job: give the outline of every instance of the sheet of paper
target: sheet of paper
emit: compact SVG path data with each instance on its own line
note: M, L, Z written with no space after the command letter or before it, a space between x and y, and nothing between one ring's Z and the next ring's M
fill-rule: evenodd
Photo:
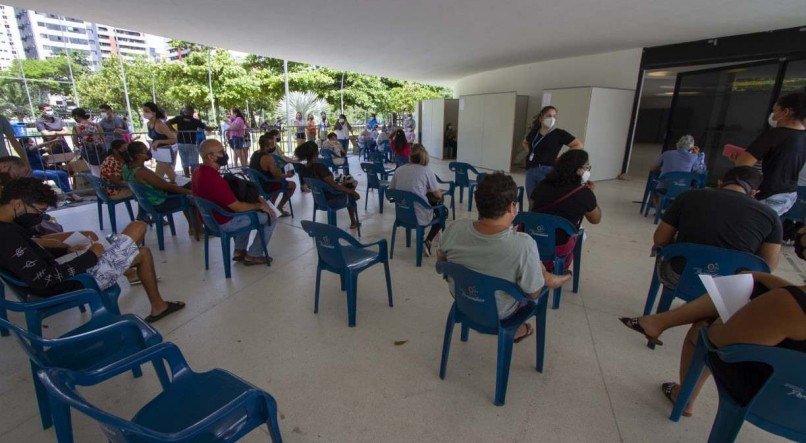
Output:
M171 149L163 148L158 149L152 149L152 154L155 161L165 163L172 163L172 153Z
M79 232L73 232L70 236L66 238L63 242L64 243L71 247L81 247L85 249L90 247L92 243L90 239Z
M294 171L293 164L289 163L286 163L283 169L285 173L286 172L290 172Z
M550 93L544 93L542 97L542 102L541 107L549 106L551 103L552 98L552 94Z
M748 303L753 290L754 282L751 274L741 274L726 276L713 277L706 274L701 274L699 276L717 310L722 321L725 322L739 310Z
M280 217L282 214L282 212L270 201L265 202L267 203L271 211L274 215L276 217Z

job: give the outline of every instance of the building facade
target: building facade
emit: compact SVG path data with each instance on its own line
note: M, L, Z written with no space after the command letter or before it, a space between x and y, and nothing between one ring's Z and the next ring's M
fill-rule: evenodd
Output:
M14 9L10 6L0 5L0 69L7 69L13 65L14 60L25 58Z

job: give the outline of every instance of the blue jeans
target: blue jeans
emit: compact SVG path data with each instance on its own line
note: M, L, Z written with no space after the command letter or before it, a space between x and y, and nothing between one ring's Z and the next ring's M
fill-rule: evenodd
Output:
M348 152L349 148L349 139L338 139L338 141L342 146L344 149L345 153Z
M183 167L196 168L199 164L199 151L198 146L194 144L190 144L180 143L178 146L178 151Z
M245 232L234 237L235 250L247 250L247 254L251 257L263 257L263 246L260 242L260 235L256 235L254 239L247 249L247 245L249 238L251 232ZM219 227L226 232L231 232L250 225L251 221L250 217L244 216L239 216L232 219ZM267 248L273 232L277 223L268 224L268 215L262 212L258 213L258 219L261 225L263 232L263 237Z
M70 185L67 172L60 170L32 170L32 176L39 179L44 180L53 180L57 185L62 192L69 194L73 192Z
M527 199L531 198L532 193L537 186L549 173L553 171L553 167L549 166L544 166L540 166L534 167L527 169L525 179L525 185L526 197Z

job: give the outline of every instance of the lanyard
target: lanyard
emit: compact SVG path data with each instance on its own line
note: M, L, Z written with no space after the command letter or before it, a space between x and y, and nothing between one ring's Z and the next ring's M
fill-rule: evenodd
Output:
M541 135L538 130L536 134L533 138L531 142L531 147L530 156L533 155L536 149L537 145L545 139L554 129L555 128L551 128L546 134L541 136ZM537 138L540 137L539 139Z

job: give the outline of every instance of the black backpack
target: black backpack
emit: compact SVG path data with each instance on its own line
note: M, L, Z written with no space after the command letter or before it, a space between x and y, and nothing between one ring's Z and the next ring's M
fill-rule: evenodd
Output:
M222 176L238 200L247 203L260 203L260 194L257 185L246 178L240 173L225 173Z

